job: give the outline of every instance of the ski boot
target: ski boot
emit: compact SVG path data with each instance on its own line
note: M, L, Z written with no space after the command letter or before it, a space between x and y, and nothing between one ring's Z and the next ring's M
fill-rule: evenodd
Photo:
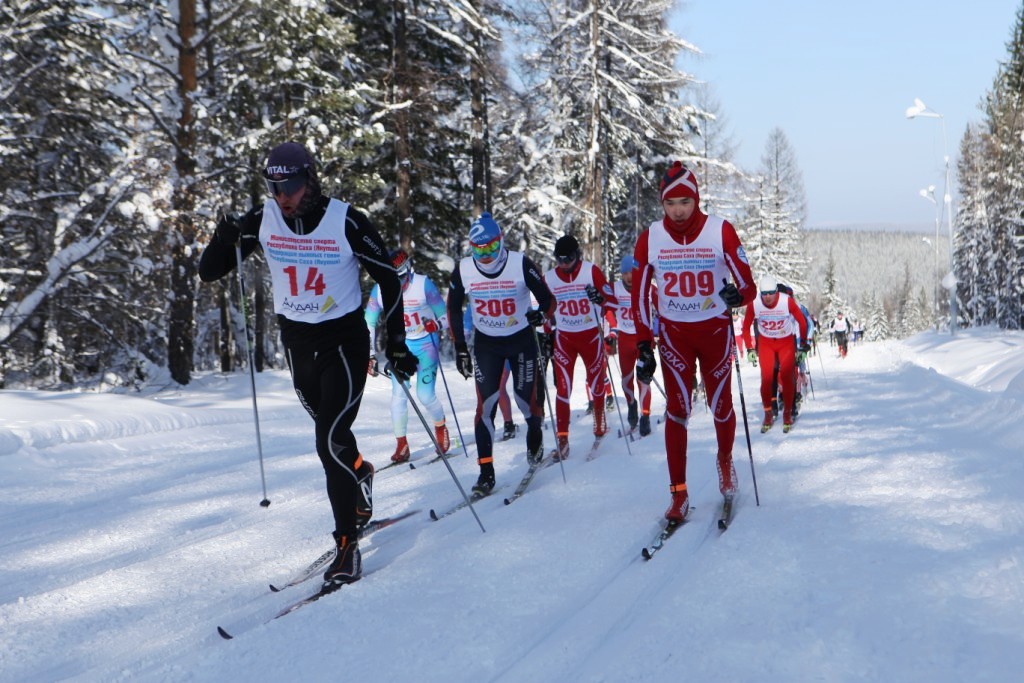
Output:
M391 455L391 461L395 463L400 463L408 461L410 458L410 451L406 436L397 437L397 443L395 452Z
M641 436L648 436L651 432L650 415L641 415L639 422L639 432Z
M473 486L471 490L474 498L481 498L489 495L494 488L496 481L493 465L485 467L481 467L481 471L477 483Z
M448 452L451 444L449 434L444 420L443 419L439 422L435 423L435 437L442 455Z
M636 429L638 422L638 403L636 400L627 403L627 422L631 430Z
M731 454L723 454L719 453L717 457L717 467L720 489L721 494L727 499L733 498L738 491L738 480L736 471Z
M689 510L689 505L687 487L685 483L683 484L673 485L669 488L672 493L672 500L671 504L665 513L665 519L671 524L678 524L683 522Z
M516 435L516 426L513 421L509 420L504 422L503 432L502 437L502 441L506 441L515 437Z
M337 587L357 581L362 577L361 555L356 535L349 536L345 535L339 536L335 531L335 538L337 545L337 555L324 574L324 588Z

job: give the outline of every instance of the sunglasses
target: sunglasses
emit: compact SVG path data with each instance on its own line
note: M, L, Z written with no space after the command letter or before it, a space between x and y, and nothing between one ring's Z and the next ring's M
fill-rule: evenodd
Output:
M473 255L476 259L490 258L495 257L501 248L501 242L500 238L482 245L471 244Z
M760 292L761 296L768 297L776 294L779 292L776 290L772 290L768 291L762 291Z
M577 258L576 254L571 254L569 255L557 255L556 258L557 262L563 264L569 264L574 262Z
M303 173L281 180L264 179L268 192L273 196L277 196L282 194L286 196L290 196L296 193L306 185L307 179L305 174Z

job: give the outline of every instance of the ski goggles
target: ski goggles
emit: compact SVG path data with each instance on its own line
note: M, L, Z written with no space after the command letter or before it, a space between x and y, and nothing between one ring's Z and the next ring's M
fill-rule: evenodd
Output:
M556 258L557 262L561 264L571 264L577 260L577 256L574 252L574 254L564 255L557 255Z
M770 290L768 291L762 291L761 290L760 295L764 297L770 297L776 294L778 294L778 290Z
M305 173L301 173L279 180L275 180L267 178L265 180L266 187L271 196L277 196L282 194L286 196L290 196L296 193L306 185L307 178Z
M501 239L499 238L482 245L471 245L474 258L479 260L484 259L491 259L496 257L501 247Z

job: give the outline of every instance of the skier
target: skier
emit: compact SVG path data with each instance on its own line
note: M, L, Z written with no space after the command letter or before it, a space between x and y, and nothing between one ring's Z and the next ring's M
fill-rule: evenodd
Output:
M568 458L569 452L569 424L571 416L570 405L574 369L577 358L582 358L593 411L593 433L596 438L603 437L607 431L605 398L607 378L602 321L602 305L615 306L617 300L601 269L591 262L584 260L577 238L564 234L555 244L556 266L545 274L545 280L556 302L556 307L552 357L556 387L556 460Z
M617 318L617 344L621 375L621 384L627 404L627 420L631 430L639 428L640 436L650 435L651 392L649 383L642 383L637 377L636 388L639 393L639 398L634 391L634 381L638 339L632 304L631 292L633 280L633 271L638 265L636 259L631 255L625 255L620 264L620 279L614 283L614 291L617 301L615 311Z
M790 432L794 419L793 412L796 379L795 356L799 339L800 351L806 351L807 323L795 299L789 295L778 290L778 282L771 276L765 275L759 282L760 297L749 306L744 318L743 335L749 349L748 356L757 355L761 369L761 396L765 414L761 432L766 433L774 423L772 404L774 398L773 381L774 368L778 365L778 379L782 392L783 432ZM757 321L758 339L755 352L751 336L751 326Z
M848 350L848 338L851 328L848 321L843 319L843 312L838 312L836 318L833 322L831 329L839 349L840 357L845 358Z
M660 197L665 214L640 235L633 254L638 263L633 276L632 307L637 317L638 343L637 376L642 382L652 382L656 365L652 342L651 306L654 286L658 288L657 310L660 322L659 354L661 358L668 406L665 439L672 502L664 515L671 525L681 523L690 509L686 481L687 423L692 411L691 399L695 377L695 365L698 360L714 420L718 447L717 458L720 492L730 501L739 488L732 456L736 422L731 391L731 362L734 346L730 310L750 303L756 293L746 256L734 227L726 220L700 211L697 176L677 161L667 170L660 184Z
M260 245L268 263L282 340L295 391L314 421L316 449L325 471L327 491L334 517L337 555L324 574L325 586L356 582L361 576L361 556L358 546L358 529L372 518L373 465L362 457L351 429L360 404L370 353L368 331L363 317L359 273L360 263L380 286L386 329L385 354L394 374L407 379L416 369L416 360L405 344L401 287L382 239L367 217L344 202L323 195L313 158L301 143L287 142L272 148L262 171L267 190L273 199L241 216L223 217L199 261L199 276L204 283L218 280L237 267L235 244L240 240L243 260Z
M509 361L517 403L526 418L527 430L526 440L528 461L535 464L543 459L543 439L541 427L544 384L541 378L541 369L535 328L552 314L553 299L537 267L522 253L506 249L501 229L490 213L484 212L472 223L468 236L473 255L461 259L452 272L447 304L449 319L455 345L457 370L467 379L474 375L478 398L475 419L475 431L480 475L472 490L475 497L487 496L495 487L495 472L492 457L494 430L491 414L498 397L503 367ZM474 346L472 356L468 349L464 332L463 307L468 298L474 329ZM538 309L531 309L531 292L538 303Z
M391 262L402 283L406 344L418 360L416 395L425 412L434 421L435 437L443 455L450 449L450 439L442 403L436 396L436 381L439 359L438 333L445 328L447 320L445 304L436 286L429 277L414 273L412 263L407 253L400 250L390 253ZM391 460L399 464L410 459L410 451L407 439L408 413L408 402L405 390L399 384L399 380L392 374L391 416L397 444ZM365 319L373 337L383 307L379 285L374 285L366 305ZM370 374L374 375L376 363L371 360ZM380 339L371 340L372 347L378 348Z

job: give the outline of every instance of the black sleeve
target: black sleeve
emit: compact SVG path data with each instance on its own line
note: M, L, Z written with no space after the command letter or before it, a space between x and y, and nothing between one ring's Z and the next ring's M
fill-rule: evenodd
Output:
M465 292L461 277L461 271L458 261L451 275L447 301L447 310L450 330L456 347L465 346L464 312Z
M385 243L366 215L350 206L346 215L345 235L356 257L379 287L382 303L382 314L389 342L405 339L404 308L400 281L391 263Z
M526 284L538 302L538 310L544 312L546 316L551 317L554 313L553 306L554 302L554 298L538 268L529 258L524 256L523 270Z
M223 243L215 232L209 243L201 255L198 267L198 273L202 282L210 282L220 279L234 270L236 266L235 245ZM240 240L243 260L253 253L259 245L259 231L262 220L263 205L252 209L243 216Z

